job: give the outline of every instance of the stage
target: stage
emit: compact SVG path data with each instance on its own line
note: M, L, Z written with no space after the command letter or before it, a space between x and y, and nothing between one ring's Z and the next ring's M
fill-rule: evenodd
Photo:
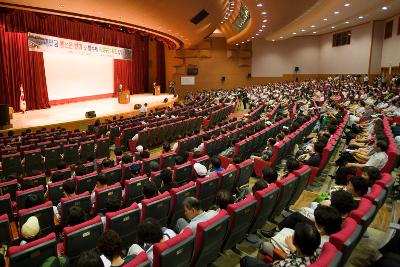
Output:
M150 94L136 94L130 96L130 104L118 104L118 98L108 98L67 104L55 105L48 109L35 110L29 111L25 114L19 113L14 113L10 123L13 124L13 128L1 131L4 132L11 130L18 132L28 128L32 128L44 127L48 128L60 126L67 129L86 128L85 125L93 122L97 119L103 120L115 116L125 116L123 117L133 116L139 114L139 110L134 110L134 105L148 103L148 111L156 108L160 108L168 106L172 106L175 101L178 101L178 97L174 98L173 95L167 94L154 95ZM97 117L89 119L85 118L85 112L93 110L96 112ZM169 98L167 103L163 102L165 98Z

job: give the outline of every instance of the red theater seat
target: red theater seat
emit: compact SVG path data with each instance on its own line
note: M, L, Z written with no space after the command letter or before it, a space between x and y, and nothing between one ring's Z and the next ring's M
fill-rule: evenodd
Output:
M254 162L254 161L250 159L246 160L237 165L237 166L239 173L237 178L236 187L240 187L249 183L249 180L253 172Z
M77 176L75 177L76 187L76 194L80 194L86 192L86 191L91 192L93 191L96 185L98 173L97 172L93 172L82 176Z
M28 196L32 194L37 196L39 198L37 199L43 200L45 191L44 192L44 187L41 185L39 186L25 190L19 191L16 192L16 201L18 209L24 209L25 207L25 203Z
M125 267L151 267L151 264L147 257L147 255L145 252L141 252L133 259L127 263L122 266Z
M327 242L323 245L321 253L317 260L313 263L307 266L310 267L337 267L341 266L339 264L341 260L342 254L334 245L328 242Z
M96 214L100 212L104 212L105 211L108 197L112 195L116 197L121 201L122 195L122 188L119 182L118 182L113 185L108 186L104 188L96 189L95 190L95 199L96 201L94 207L94 213Z
M60 203L61 201L61 212L60 217L61 215L61 220L60 224L64 226L66 225L67 219L69 215L69 208L73 206L78 206L82 208L87 214L89 214L92 208L91 199L89 192L85 192L83 193L72 197L66 198L61 198Z
M177 188L173 188L170 190L171 200L171 207L169 217L169 225L174 226L175 226L177 219L182 218L184 217L184 213L183 202L186 197L194 197L196 194L196 186L194 182L193 181L188 183L187 184Z
M6 244L10 246L12 237L11 236L11 231L9 221L9 216L6 214L4 214L0 216L0 239L2 244Z
M143 198L142 189L145 183L146 183L150 182L147 176L143 175L138 177L127 180L124 183L124 193L123 202L124 206L129 206L133 204L135 202L140 202Z
M196 181L196 198L200 201L201 205L204 210L207 210L214 204L215 198L219 189L219 179L218 175L215 173L209 177L202 178L198 178Z
M280 189L280 193L277 202L276 206L273 213L272 218L280 214L283 210L287 208L290 201L298 183L298 177L293 174L289 174L288 176L282 179L277 181L276 184Z
M34 216L38 218L40 226L40 232L42 236L50 233L54 231L55 230L53 206L51 201L49 201L45 203L44 204L33 207L29 209L23 209L18 211L19 225L20 227L27 221L29 217Z
M169 192L164 192L164 193L155 197L148 199L144 199L141 201L142 205L141 222L145 219L150 217L159 220L159 221L163 227L167 225L171 199Z

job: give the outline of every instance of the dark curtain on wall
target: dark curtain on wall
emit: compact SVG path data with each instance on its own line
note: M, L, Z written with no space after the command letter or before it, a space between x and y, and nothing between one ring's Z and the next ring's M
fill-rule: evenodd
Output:
M19 111L20 84L23 85L28 110L46 108L50 107L48 97L47 89L44 66L43 53L37 52L29 52L28 45L27 33L5 32L4 27L0 27L0 103L6 103L13 107L15 111Z
M131 94L136 93L134 92L133 83L133 79L132 64L131 60L114 59L114 91L113 96L117 96L118 90L119 85L121 84L122 86L122 90L129 90Z
M157 63L157 72L156 81L159 86L160 84L161 90L161 92L164 93L166 92L166 73L165 60L165 56L164 43L157 41L156 57Z
M132 77L131 93L138 93L143 92L148 80L148 40L142 36L137 32L129 32L127 33L112 29L101 27L97 24L93 22L84 21L79 19L19 10L0 9L0 28L4 35L11 35L19 33L24 34L26 39L26 32L31 32L41 34L82 41L132 49L133 55L130 61ZM9 100L5 102L15 104L15 89L3 84L3 80L10 81L15 84L19 84L18 76L23 74L15 74L20 71L19 66L14 61L16 60L11 55L8 62L4 57L2 52L0 63L1 70L8 68L7 72L2 71L0 74L0 101L4 95L13 95L5 97ZM0 46L0 51L7 50L7 42L1 35ZM31 96L26 92L27 98ZM28 62L27 58L23 59ZM45 98L42 94L41 98Z

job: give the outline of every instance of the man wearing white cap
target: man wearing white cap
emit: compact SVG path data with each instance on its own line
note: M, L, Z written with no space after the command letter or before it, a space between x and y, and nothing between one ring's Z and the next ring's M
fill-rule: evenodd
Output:
M40 231L40 227L39 222L37 217L33 216L30 216L27 221L22 225L21 230L21 235L23 239L20 243L20 245L23 245L29 242L34 241L37 237Z
M193 167L195 171L196 178L203 178L207 176L207 172L208 172L207 168L203 165L199 163L195 163Z
M138 145L137 147L136 145L136 149L138 152L142 152L143 150L143 146L142 145Z

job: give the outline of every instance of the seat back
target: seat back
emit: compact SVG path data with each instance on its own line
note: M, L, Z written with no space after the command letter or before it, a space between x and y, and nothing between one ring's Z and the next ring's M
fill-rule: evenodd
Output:
M41 150L39 149L34 149L36 150L26 151L25 154L25 169L26 175L31 176L33 173L33 171L40 171L43 169L42 166L42 161Z
M250 159L248 159L237 165L238 171L239 169L239 173L237 178L236 187L240 187L249 183L249 180L253 172L253 170L254 162Z
M137 233L138 225L140 221L140 215L141 211L136 203L134 203L129 207L125 208L115 212L110 212L106 213L106 230L113 230L117 232L121 238L124 246L126 248L135 243L137 243Z
M298 177L292 174L289 174L288 176L276 182L277 186L280 188L280 192L276 206L274 211L272 217L274 217L280 214L283 210L287 208L292 196L298 181Z
M3 214L1 215L0 216L0 245L7 244L5 245L10 245L11 243L11 233L10 229L9 218L8 214Z
M122 188L119 182L118 182L113 185L108 186L104 188L96 189L94 190L95 194L95 199L96 201L94 207L94 213L104 212L106 208L108 197L112 195L115 196L121 201L122 193Z
M190 163L188 162L183 164L174 166L173 177L173 181L174 181L180 185L186 184L186 183L192 179L193 167L194 166Z
M177 188L173 188L170 190L171 200L171 207L169 217L169 225L174 226L176 225L176 221L180 218L184 218L184 213L183 202L186 197L194 197L196 194L196 188L195 183L192 181L188 183L187 184Z
M126 207L131 205L135 202L140 202L143 198L142 189L144 184L150 182L147 176L143 175L129 180L126 180L124 184L124 198L123 202Z
M22 174L23 172L23 170L21 162L21 157L20 153L16 153L12 154L2 155L2 165L3 175L4 177L8 177L11 174L15 174L18 176Z
M46 187L47 183L46 180L46 176L43 172L42 174L36 175L37 176L24 177L22 182L23 184L32 183L35 187L40 185L44 187Z
M224 190L230 192L232 192L236 182L238 174L238 170L234 167L232 168L230 168L218 173L217 174L219 178L219 188L220 190Z
M228 233L222 248L222 250L230 249L245 238L255 214L256 210L257 201L255 199L252 195L248 195L245 199L237 203L228 205L227 210L230 217L230 221Z
M145 252L141 252L133 259L127 263L122 266L125 267L151 267L151 262L148 260L147 255Z
M248 233L253 233L263 226L266 221L271 219L274 210L280 193L280 188L275 185L277 184L273 183L266 188L255 193L255 197L257 201L257 205L256 214Z
M371 187L370 193L369 193L366 195L364 195L364 198L368 199L376 206L378 210L381 208L385 201L387 196L387 191L377 184L373 184Z
M32 264L41 263L45 261L49 257L57 255L57 245L56 236L54 232L44 237L20 246L14 246L10 247L8 251L9 255L10 262L10 266L17 267L25 267Z
M86 141L81 143L81 152L80 150L81 160L84 162L86 162L88 158L92 157L95 158L95 142L92 140L88 141Z
M194 240L194 236L189 228L185 228L182 232L174 237L163 242L158 243L154 245L153 250L153 266L166 267L172 266L177 267L185 267L190 266L195 244Z
M48 192L49 200L52 201L53 205L56 206L57 206L63 196L63 183L67 180L64 180L60 181L48 184Z
M64 159L67 165L75 164L79 162L79 144L73 143L75 144L70 144L64 145Z
M150 181L155 185L157 189L160 189L162 183L161 176L161 169L160 171L152 172L150 174Z
M334 234L330 235L329 242L333 244L339 251L341 251L343 256L340 262L339 266L344 266L344 265L352 252L354 248L360 239L362 235L361 230L362 232L362 227L359 225L357 223L353 218L347 217L344 221L342 225L342 229L338 232Z
M106 169L102 170L101 173L103 173L107 178L107 183L108 185L112 185L116 183L121 183L122 177L122 173L121 166L119 165Z
M375 216L377 212L377 208L376 207L370 200L365 198L361 198L358 208L350 212L349 216L355 220L358 224L362 226L362 233L364 233L370 223L371 223Z
M43 200L45 191L43 186L41 185L39 186L25 190L19 191L16 192L16 201L18 209L24 209L25 207L25 203L28 196L29 195L33 194L37 196L39 198L37 199Z
M174 152L167 152L169 153L165 153L160 156L160 169L165 169L163 168L171 167L171 168L175 165L175 161L176 153Z
M219 187L219 178L217 174L214 174L209 177L204 178L200 178L196 180L196 198L200 201L201 205L204 210L207 210L214 204L216 195L218 191Z
M303 167L298 170L294 171L293 174L298 177L298 181L297 186L296 186L289 202L289 205L291 205L295 203L297 201L301 194L305 189L308 183L311 173L311 169L309 166L305 165Z
M59 180L63 180L71 178L71 169L69 168L67 168L65 169L53 171L51 173L51 178L56 173L60 173L62 177L63 178L59 177L58 176ZM57 182L53 180L53 177L52 180L52 181Z
M0 195L3 195L10 194L11 200L15 201L16 197L16 193L18 188L18 183L17 179L16 179L1 183L0 184Z
M55 229L54 216L53 206L51 201L49 201L45 203L28 209L23 209L18 211L19 225L21 226L27 221L29 217L34 216L38 217L40 228L40 232L41 236L46 235L52 232L54 232Z
M382 173L382 175L381 179L376 181L376 183L384 188L389 192L390 192L393 187L395 181L392 176L388 173Z
M98 173L97 172L93 172L82 176L77 176L75 177L76 185L76 194L80 194L86 192L86 191L91 192L93 191L96 185Z
M326 242L323 246L321 252L321 253L316 261L308 266L309 267L338 267L342 257L342 253L332 244L330 242Z
M96 153L96 158L104 158L109 157L110 153L109 146L110 148L110 139L107 137L103 138L97 139L96 144L97 142Z
M162 226L166 226L167 224L170 207L171 198L169 192L164 192L164 193L155 197L148 199L144 199L141 201L142 205L141 222L145 219L150 217L159 220Z
M12 220L13 220L13 213L11 201L11 197L9 193L8 193L4 195L0 195L0 215L7 214L9 219Z
M55 147L51 147L45 148L45 169L48 170L55 169L57 168L57 164L61 158L61 147L59 146L53 146Z
M229 216L225 210L221 210L217 215L210 219L204 222L200 222L197 226L195 240L195 251L192 260L191 266L196 267L200 267L206 266L217 258L221 249L223 243L229 226Z
M207 155L197 158L193 159L192 162L193 166L195 163L199 163L203 165L208 169L211 163L211 160L209 156Z
M77 225L70 227L64 227L63 231L64 241L64 251L65 255L69 257L71 261L79 255L83 251L91 249L96 247L97 240L103 232L103 225L100 216L96 216L96 217L92 219Z
M69 208L73 206L77 206L81 207L88 215L90 213L92 206L89 192L84 192L84 193L77 195L73 197L65 198L61 198L60 203L61 201L61 225L66 225L67 220L69 215Z

